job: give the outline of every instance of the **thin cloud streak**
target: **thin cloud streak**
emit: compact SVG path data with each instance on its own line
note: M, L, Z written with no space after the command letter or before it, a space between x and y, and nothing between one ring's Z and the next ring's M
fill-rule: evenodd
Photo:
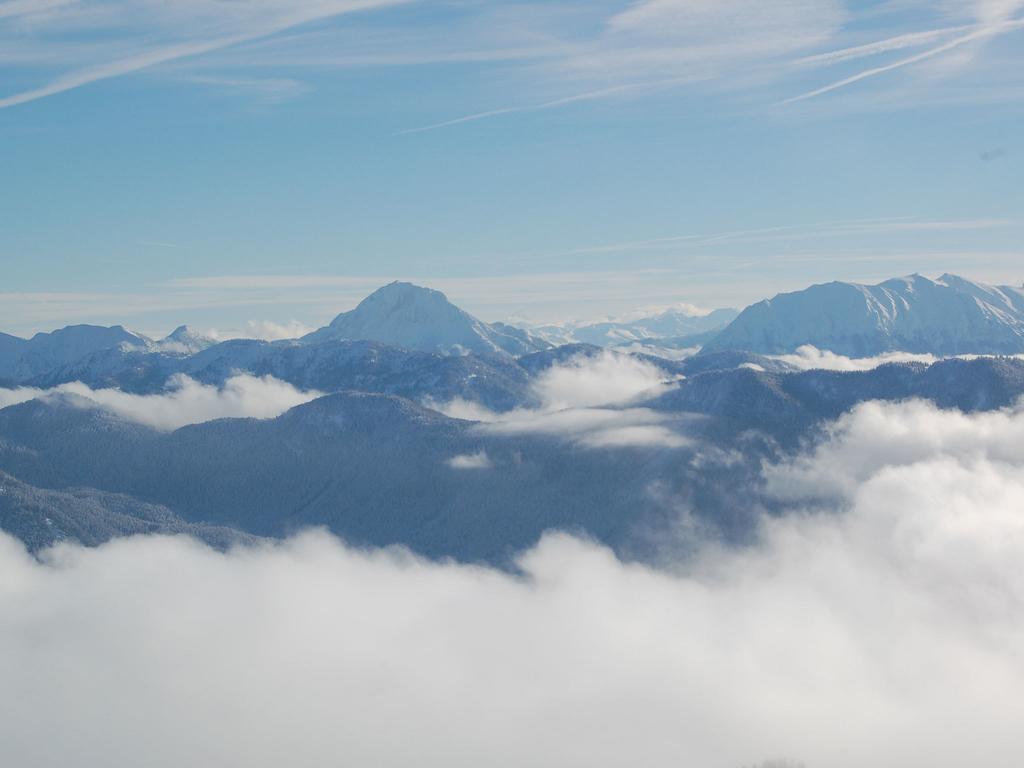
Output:
M942 45L886 65L868 69L825 86L781 101L778 105L787 105L815 98L853 84L879 75L936 57L974 41L988 37L992 37L1024 27L1024 20L1014 20L994 25L991 25L954 39Z
M392 135L399 136L426 132L457 125L515 113L539 111L545 110L580 102L597 100L624 93L661 88L684 82L692 82L693 78L673 78L665 80L626 84L573 95L537 104L508 107L472 114L430 125L402 130Z
M1024 23L1020 20L1004 20L973 25L959 25L897 35L874 42L802 57L788 62L775 62L776 75L783 76L787 69L807 67L823 67L930 44L948 36L970 30L968 33L937 47L892 63L860 72L819 89L787 99L777 103L788 104L813 98L863 80L940 55L975 40L1008 32ZM395 136L431 131L462 124L514 114L558 108L579 101L607 98L625 90L637 90L651 86L647 83L636 83L608 88L537 104L506 107L472 114L441 122L397 132ZM674 79L664 84L705 80L723 80L729 76L723 72L708 71L700 75L695 73Z
M689 234L584 247L560 252L554 255L571 255L620 251L674 245L701 247L723 243L744 243L771 242L788 238L811 239L818 237L828 237L908 231L944 231L993 229L1014 226L1016 222L1005 219L914 220L909 217L884 217L886 218L823 222L807 225L788 225L706 234Z
M506 59L544 59L553 64L556 74L599 75L598 83L625 77L632 81L540 102L496 108L395 132L393 136L409 135L517 114L550 110L577 103L700 81L735 81L741 72L755 69L778 81L799 68L825 66L930 44L952 34L974 30L942 45L890 64L861 72L818 89L776 103L790 105L941 54L982 37L1005 33L1021 25L1023 20L991 19L974 26L960 25L898 35L878 41L794 59L790 56L839 39L844 14L824 14L811 35L801 28L813 22L790 9L777 17L776 39L772 45L757 46L759 29L735 29L736 15L710 13L710 22L698 8L693 18L707 25L708 40L686 38L689 25L666 33L661 2L637 3L633 10L603 20L616 34L569 37L557 34L544 36L545 45L535 49L520 44L492 49L474 42L479 50L410 50L400 45L389 51L387 36L379 52L374 43L349 52L343 42L314 56L299 43L301 33L284 39L288 47L301 47L305 63L254 54L256 47L239 45L250 42L266 48L283 38L278 34L306 23L355 11L400 4L409 0L358 0L350 3L329 0L302 4L293 12L281 11L272 3L254 10L232 11L225 24L199 26L209 35L214 28L227 34L201 40L187 40L72 71L40 87L0 98L0 109L23 104L100 81L225 49L240 50L250 65L269 66L383 66L450 61L484 61ZM193 77L193 81L236 86L268 100L281 100L302 91L303 86L286 78L271 78L262 85L249 78ZM76 4L60 0L17 0L0 5L0 17L51 14L61 22L60 8ZM642 81L644 75L650 78L672 73L677 77ZM638 45L636 38L622 38L626 31L650 44ZM678 36L671 45L664 42L669 32ZM201 16L187 6L185 16ZM62 41L60 51L66 51L71 41ZM743 33L751 35L749 44L744 43ZM623 32L623 18L631 21ZM145 39L145 29L134 37ZM81 22L73 17L68 27ZM627 73L628 66L642 67Z
M949 27L919 32L908 33L865 44L812 55L796 60L795 65L820 65L825 66L929 44L946 36L975 28L972 24L963 26Z
M76 0L11 0L0 5L0 19L24 16L50 11L59 7L72 4Z
M342 5L334 4L293 13L265 25L232 35L223 36L207 40L181 43L152 50L67 74L41 87L22 92L0 99L0 109L12 107L55 95L98 81L119 77L169 62L195 56L269 36L306 23L372 7L396 4L405 0L364 0Z
M167 62L208 52L252 39L245 35L217 39L199 43L192 43L167 47L67 75L39 88L19 93L0 100L0 110L62 93L95 82L128 74Z

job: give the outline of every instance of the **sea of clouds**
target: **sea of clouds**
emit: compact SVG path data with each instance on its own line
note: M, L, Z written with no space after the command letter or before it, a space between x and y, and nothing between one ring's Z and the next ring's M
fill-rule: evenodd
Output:
M279 544L220 553L182 537L117 540L94 550L64 544L33 560L15 540L0 536L0 741L8 765L223 766L699 766L737 768L777 758L830 768L889 766L1016 768L1024 745L1019 712L1024 666L1024 409L969 416L920 403L870 404L840 419L816 449L764 470L768 491L787 506L788 514L764 519L756 546L729 550L711 541L663 569L622 561L597 544L553 532L519 558L520 573L419 559L399 550L356 550L324 533L311 532Z

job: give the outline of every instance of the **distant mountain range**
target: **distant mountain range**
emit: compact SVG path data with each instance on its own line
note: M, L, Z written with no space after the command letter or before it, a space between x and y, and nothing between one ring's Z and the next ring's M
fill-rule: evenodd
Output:
M784 293L746 308L733 322L704 346L704 350L740 349L763 354L780 354L794 351L803 344L854 357L865 357L891 351L929 353L939 356L963 354L1011 354L1024 352L1024 289L1007 286L991 286L946 274L934 281L919 275L893 279L874 286L840 282L816 285L795 293Z
M75 326L25 339L0 334L0 386L52 387L71 381L138 394L162 393L176 374L218 387L240 372L277 378L303 390L327 393L274 419L220 419L167 432L141 426L76 395L57 393L0 409L0 526L36 548L69 538L95 545L113 536L144 532L187 533L220 546L322 525L359 544L405 544L426 555L501 562L551 527L582 531L631 556L649 556L672 528L682 505L727 539L747 536L764 503L757 492L761 464L816 439L820 426L864 400L928 399L943 407L983 411L1008 406L1024 395L1024 359L991 357L881 366L856 373L795 369L780 356L807 344L856 357L896 350L951 355L1024 353L1024 290L989 286L946 275L936 281L914 275L873 286L831 282L755 304L733 318L728 309L700 317L683 309L640 319L564 328L570 343L558 345L551 327L534 332L479 320L451 304L441 293L401 282L385 286L323 328L298 340L213 340L182 326L160 341L118 327ZM566 369L611 358L653 365L664 385L625 405L587 411L545 413L537 384L554 368ZM567 438L564 429L577 421L626 420L625 441L583 443ZM494 427L448 417L433 408L458 400L527 421ZM693 342L694 334L705 334L700 352L680 359L643 353Z
M78 325L24 339L0 333L0 382L46 386L78 379L93 386L118 386L134 391L155 391L174 373L182 372L214 384L232 369L268 373L300 385L332 388L360 386L353 361L360 356L392 368L400 351L433 357L410 357L412 367L446 369L436 374L452 383L452 370L482 367L514 370L513 359L566 344L588 344L602 347L655 353L700 347L703 355L725 351L772 355L792 353L804 344L855 358L897 351L945 356L964 354L1024 354L1024 288L991 286L947 274L934 280L915 274L871 286L844 282L822 284L755 303L739 313L725 308L704 314L680 308L628 320L523 329L502 323L486 323L452 304L442 293L399 281L383 287L324 327L300 339L272 343L250 340L219 342L182 325L164 339L154 340L121 327ZM473 363L442 362L441 358L472 357ZM395 383L394 393L409 394L409 389ZM331 385L332 369L340 378Z
M27 340L0 332L0 379L27 381L83 359L97 352L114 349L165 353L180 355L190 355L216 344L216 340L203 336L182 325L164 339L154 340L119 326L106 327L90 325L74 325L47 333L38 333Z
M94 543L112 535L148 531L187 532L222 545L233 541L227 531L272 538L321 524L353 543L380 545L401 543L427 555L501 563L552 527L583 532L630 556L649 556L661 535L669 535L682 503L708 528L731 540L749 536L761 501L757 495L760 466L814 437L818 426L864 400L921 397L969 411L1006 407L1024 394L1024 361L1006 357L921 364L889 364L866 372L767 372L741 366L694 371L662 394L628 407L660 415L660 425L687 437L676 445L576 446L557 430L497 430L444 415L405 398L367 392L340 392L296 407L274 419L222 419L161 433L63 394L0 409L0 488L0 527L39 547L68 537ZM453 458L484 456L485 461L466 470ZM554 357L530 367L540 372Z
M85 325L75 325L48 333L38 333L28 340L4 334L0 336L0 377L19 380L23 380L81 358L97 350L121 346L145 346L149 340L120 326L104 327Z
M697 313L688 309L667 309L652 315L629 320L609 320L599 322L541 326L532 330L547 340L557 344L584 343L607 347L627 347L635 345L657 344L674 346L699 344L703 338L709 338L725 327L740 314L735 309L719 309L704 313Z

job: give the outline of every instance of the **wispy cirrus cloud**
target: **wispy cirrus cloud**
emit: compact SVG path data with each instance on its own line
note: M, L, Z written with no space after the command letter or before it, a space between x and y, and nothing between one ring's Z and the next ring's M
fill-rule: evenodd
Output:
M476 113L423 126L401 130L395 133L396 136L427 132L466 123L509 115L514 113L543 111L581 102L599 100L663 88L689 80L689 78L675 78L671 79L619 85L562 97L539 103L508 107Z
M184 78L186 82L202 85L251 98L263 104L278 104L301 96L311 91L311 87L306 83L293 78L279 77L218 77L203 75L194 75Z
M921 219L904 216L821 222L805 225L786 225L700 234L692 233L582 247L563 252L563 256L592 253L633 251L671 247L704 248L721 245L763 243L779 241L809 240L900 233L987 230L1020 226L1019 222L1007 219Z
M713 3L676 0L645 0L608 15L588 37L567 39L560 55L548 55L531 71L544 74L539 81L567 85L603 83L614 87L577 91L528 104L497 107L403 131L399 135L430 131L488 119L563 107L580 102L619 98L632 92L638 95L685 84L701 83L726 90L747 91L754 87L767 93L815 69L841 67L865 58L885 59L888 55L926 46L924 51L853 72L824 85L776 101L776 105L787 105L819 97L850 85L968 48L978 51L984 41L1019 29L1022 22L1012 16L1023 6L1015 0L986 2L910 3L914 16L892 23L947 22L927 29L909 29L865 42L862 16L896 16L898 9L873 9L872 13L839 3L811 3L800 0L767 4L735 0ZM882 24L879 31L893 28Z
M111 36L109 44L95 51L100 60L65 72L39 86L0 97L0 109L19 105L64 92L95 82L118 77L182 59L197 56L268 36L312 22L348 13L396 4L403 0L303 0L296 2L281 0L262 0L250 3L225 3L214 0L199 0L170 4L147 0L108 0L85 7L77 3L17 0L12 4L0 5L0 18L7 16L22 22L15 31L17 36L29 35L37 47L50 52L53 66L61 66L64 44L73 45L82 31L95 34L99 30Z
M961 47L1019 29L1024 28L1024 20L1014 20L982 25L965 34L917 54L861 71L810 91L783 100L780 104L791 104L815 98L870 78L874 77L937 57Z
M0 19L16 19L20 17L28 17L39 16L62 7L71 5L78 0L7 0L0 4Z
M229 88L267 102L286 100L305 88L294 72L357 67L397 67L504 62L502 93L521 95L511 103L495 103L394 132L402 136L601 101L635 99L690 85L746 94L768 106L809 100L959 50L979 50L982 41L1018 29L1019 2L979 2L909 3L910 14L856 8L837 0L784 0L769 4L746 0L641 0L628 4L465 4L434 15L422 13L347 29L340 25L309 25L356 11L381 8L409 0L265 0L247 4L200 0L171 4L147 0L108 0L88 5L60 0L11 0L0 6L0 17L12 21L14 34L0 33L1 60L32 65L28 78L43 78L42 84L0 96L0 108L22 104L96 82L159 67L181 79ZM883 59L880 65L847 73L827 83L786 98L778 90L809 77L814 69L844 67L868 58ZM885 57L917 48L926 49L890 62ZM906 29L919 22L927 28Z
M932 44L956 34L970 30L971 26L956 26L923 31L906 33L868 43L806 56L793 62L797 66L828 66L858 59Z
M399 131L396 135L414 134L520 113L544 111L580 103L658 92L679 85L710 81L734 75L825 42L837 32L847 15L840 1L784 0L766 5L752 0L726 0L690 2L683 0L642 0L590 21L596 31L587 36L564 36L560 50L552 56L550 43L542 60L526 73L547 82L563 83L561 95L525 104L498 107Z

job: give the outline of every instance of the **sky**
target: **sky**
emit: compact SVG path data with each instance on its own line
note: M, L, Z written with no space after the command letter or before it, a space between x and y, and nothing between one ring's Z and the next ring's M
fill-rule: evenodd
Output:
M78 322L124 325L155 336L179 326L279 335L321 325L386 281L403 278L444 290L454 302L485 318L541 322L589 318L682 302L704 307L743 306L766 296L834 278L870 282L901 274L953 272L980 280L1018 285L1024 282L1024 145L1024 0L778 0L487 1L301 0L92 0L0 0L0 330L22 335Z

